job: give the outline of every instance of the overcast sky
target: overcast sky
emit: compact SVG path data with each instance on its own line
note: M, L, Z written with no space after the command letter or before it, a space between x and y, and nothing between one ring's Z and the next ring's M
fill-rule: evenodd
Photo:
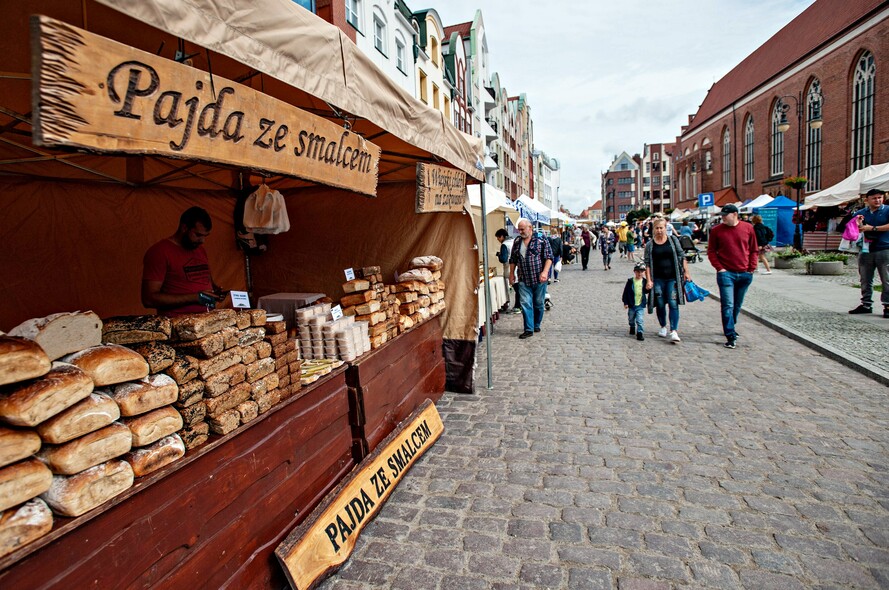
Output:
M647 0L607 0L531 2L527 0L430 0L426 5L408 0L411 10L435 7L446 26L472 20L476 9L481 9L487 32L491 69L500 73L500 79L510 95L526 93L534 122L535 146L561 162L560 202L575 214L601 198L600 175L620 152L641 153L645 143L666 143L674 141L689 114L694 114L710 86L811 4L814 0L672 0L664 3Z

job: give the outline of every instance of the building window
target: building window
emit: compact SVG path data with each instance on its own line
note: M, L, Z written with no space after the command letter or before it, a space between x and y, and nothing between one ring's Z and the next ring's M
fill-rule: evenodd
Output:
M314 13L316 9L315 4L315 0L294 0L294 2L308 10Z
M754 179L754 122L752 117L749 117L745 126L744 157L744 178L745 182L752 182Z
M422 102L428 105L429 104L427 86L427 75L421 70L419 70L419 77L418 81L419 87L419 97Z
M784 132L780 131L778 127L780 123L782 113L778 106L781 101L777 101L774 106L771 121L771 148L770 171L771 176L777 176L783 174L784 154Z
M723 151L722 174L722 184L724 188L730 186L731 156L731 140L728 128L724 131L723 140Z
M659 159L659 153L656 152L652 154L652 158L654 161L658 161Z
M851 167L853 172L871 165L872 160L874 120L875 74L875 61L872 53L866 52L860 56L853 78Z
M386 31L386 26L378 16L374 14L373 22L374 47L385 56L387 54Z
M450 119L450 112L451 110L450 101L447 96L443 96L443 112L446 118Z
M430 58L433 64L440 67L439 52L439 44L438 40L434 36L430 36Z
M361 7L360 0L346 0L346 21L356 29L360 31L360 9Z
M405 60L405 46L404 42L399 39L396 39L396 65L401 72L406 73Z
M806 192L813 192L821 190L822 130L820 126L816 129L812 127L811 122L822 117L822 100L820 80L814 79L807 94L806 111L807 130L806 145L806 168L805 175L808 180L806 187Z
M432 86L432 105L435 109L439 109L439 89L437 85L433 83Z
M645 171L646 173L650 173L651 171L651 164L648 162L646 162L645 165Z

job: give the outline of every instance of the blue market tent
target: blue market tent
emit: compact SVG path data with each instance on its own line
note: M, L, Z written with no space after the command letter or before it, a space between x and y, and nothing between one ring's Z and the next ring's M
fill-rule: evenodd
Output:
M780 195L763 207L755 208L753 213L759 213L764 209L776 209L776 214L777 225L774 231L775 237L772 243L776 244L780 246L793 244L794 227L793 218L794 211L797 206L796 202L782 195Z

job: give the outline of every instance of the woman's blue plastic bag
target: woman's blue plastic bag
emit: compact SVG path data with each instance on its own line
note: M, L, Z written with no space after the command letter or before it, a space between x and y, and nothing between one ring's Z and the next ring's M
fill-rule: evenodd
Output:
M685 288L686 300L690 302L699 301L704 300L710 293L696 284L691 280L685 281Z

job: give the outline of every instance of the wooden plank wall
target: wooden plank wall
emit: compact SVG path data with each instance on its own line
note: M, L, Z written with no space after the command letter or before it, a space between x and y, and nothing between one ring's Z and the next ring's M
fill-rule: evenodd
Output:
M275 547L354 466L345 369L341 369L294 401L286 402L180 468L173 464L117 504L66 522L35 550L27 547L0 562L0 588L284 588L288 583L273 553Z

